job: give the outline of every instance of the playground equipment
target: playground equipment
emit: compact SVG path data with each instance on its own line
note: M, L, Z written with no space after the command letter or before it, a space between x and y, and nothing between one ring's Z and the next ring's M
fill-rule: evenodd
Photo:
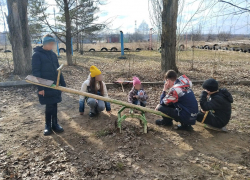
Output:
M146 118L145 113L146 112L165 117L173 119L171 117L159 111L136 105L122 101L104 97L93 94L88 93L65 87L59 86L61 71L63 67L63 63L57 70L58 70L58 75L56 85L55 85L53 81L29 75L26 78L26 82L36 85L45 87L58 90L64 92L80 95L112 103L117 104L123 106L118 112L118 119L116 124L119 129L120 129L120 134L122 129L121 126L123 121L127 118L135 118L139 119L144 128L144 133L147 133L147 122ZM204 124L204 122L207 116L208 112L206 112L206 113L202 122L202 123L197 122L196 124L205 128L210 129L216 131L220 131L227 132L227 131L226 127L221 128L221 129L210 126L211 125ZM122 113L126 108L130 108L130 114L126 114L122 115ZM140 114L134 114L133 111L134 109L140 111ZM120 81L116 83L124 84L123 83L123 82L130 83L130 81Z
M121 125L124 120L129 117L136 118L140 119L142 121L144 128L144 133L147 133L147 121L145 116L145 112L148 112L153 114L170 118L172 118L161 112L147 108L139 106L122 101L104 97L93 94L88 93L65 87L59 86L60 76L63 65L61 65L58 69L58 76L56 86L53 81L45 79L40 78L30 75L26 77L26 82L36 85L45 87L58 90L64 92L80 95L108 102L116 104L123 106L119 111L118 114L118 118L117 125L121 133ZM129 108L137 110L141 112L141 114L136 114L132 113L128 115L121 115L121 113L127 108Z

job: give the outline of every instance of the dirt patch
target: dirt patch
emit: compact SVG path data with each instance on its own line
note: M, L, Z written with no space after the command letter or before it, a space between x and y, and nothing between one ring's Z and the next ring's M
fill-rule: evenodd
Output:
M229 133L214 132L194 125L194 132L178 132L172 128L155 127L154 122L158 117L147 113L146 116L149 123L149 134L144 134L138 120L134 119L128 119L122 125L122 135L114 127L114 123L117 119L117 112L120 107L112 104L112 113L110 117L105 111L95 118L88 118L88 107L83 117L78 114L78 96L63 93L63 102L59 104L59 123L64 127L65 132L61 134L54 134L48 137L43 137L44 119L44 107L38 103L35 88L10 88L0 89L0 179L100 179L174 179L178 180L189 179L226 179L241 180L250 178L250 165L249 152L250 137L249 109L250 101L247 86L226 86L233 93L234 101L232 119L228 125ZM145 88L150 98L148 107L154 107L158 100L162 87L158 86L151 87L147 86ZM118 88L109 89L110 97L126 101L129 87L125 88L125 94ZM202 89L198 86L193 86L197 99ZM72 81L67 80L69 87L76 88L76 84Z

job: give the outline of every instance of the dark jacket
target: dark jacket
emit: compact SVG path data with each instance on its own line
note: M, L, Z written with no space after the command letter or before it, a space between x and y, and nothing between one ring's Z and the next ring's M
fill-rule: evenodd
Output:
M140 91L137 90L133 87L131 91L129 93L128 98L128 102L130 103L134 103L132 102L137 100L141 101L145 101L149 98L148 97L146 93L142 87L140 90ZM142 93L142 95L139 95L138 92L143 92ZM135 96L138 95L138 99L133 97Z
M54 84L56 84L58 73L57 68L59 67L59 63L56 54L52 51L47 51L45 50L41 47L37 47L35 48L34 49L34 53L32 57L32 72L33 76L42 78L54 81ZM44 89L45 93L44 97L40 95L37 96L39 96L39 100L42 105L45 104L51 104L58 103L62 101L61 95L61 91L56 90L39 86L38 87L38 91L43 91ZM64 86L65 88L66 84L62 73L60 77L60 81L59 85Z
M207 95L208 95L206 91L203 91L200 98L200 104L201 108L205 111L210 111L213 116L214 116L216 120L220 121L224 126L228 123L231 117L231 103L233 103L233 98L231 94L226 90L228 89L220 89L219 92L211 95L207 101Z

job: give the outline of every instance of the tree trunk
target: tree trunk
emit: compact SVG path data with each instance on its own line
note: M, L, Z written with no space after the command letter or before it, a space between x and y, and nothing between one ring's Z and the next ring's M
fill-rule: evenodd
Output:
M73 65L72 56L71 39L72 38L71 31L71 21L69 11L68 0L64 0L64 10L65 14L66 26L66 49L67 63L69 66Z
M7 0L8 12L7 22L8 22L10 40L12 47L13 54L14 70L14 74L26 75L31 73L32 68L31 63L32 48L31 43L30 35L28 25L27 8L28 4L28 0Z
M177 24L178 4L178 0L163 0L163 4L162 21L162 28L161 45L162 49L161 54L162 58L161 63L161 68L163 72L165 72L171 69L176 71L178 73L178 69L176 65L176 34Z

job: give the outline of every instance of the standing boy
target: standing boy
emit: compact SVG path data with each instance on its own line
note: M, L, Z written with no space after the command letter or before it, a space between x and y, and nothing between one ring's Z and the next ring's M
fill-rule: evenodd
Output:
M59 65L58 59L56 55L52 50L54 48L55 44L55 39L50 35L45 35L43 38L43 46L34 48L34 53L32 57L32 68L33 76L50 80L54 81L54 85L56 83L58 74L57 67L58 69ZM45 125L44 136L49 135L52 133L52 129L56 132L62 132L64 131L62 127L58 125L57 112L57 103L62 102L61 91L55 90L50 88L46 88L41 86L38 86L38 94L39 100L41 105L46 105L45 112ZM60 85L65 87L66 85L62 74L61 73L60 81Z
M182 130L192 130L192 126L190 125L194 125L196 121L198 110L198 104L196 100L193 92L191 88L192 84L188 77L185 75L183 75L177 79L177 74L174 70L169 70L165 75L165 82L159 105L157 105L156 110L160 111L165 114L171 117L176 121L181 123L181 125L177 127L177 129ZM172 119L164 117L163 118L162 120L156 120L156 124L158 125L171 126L173 125ZM168 89L170 89L171 90L167 93Z

